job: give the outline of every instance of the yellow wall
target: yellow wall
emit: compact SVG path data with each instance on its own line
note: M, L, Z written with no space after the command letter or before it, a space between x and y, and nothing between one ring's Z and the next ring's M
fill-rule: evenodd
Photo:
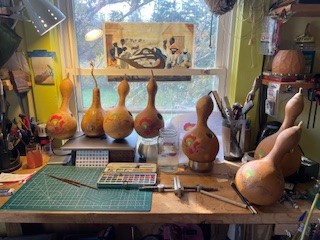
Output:
M54 77L55 85L38 85L33 83L33 93L35 101L36 117L38 121L46 123L50 115L54 113L58 109L59 103L58 101L60 97L58 89L61 78L61 67L60 50L59 46L57 28L52 30L41 37L37 34L33 26L29 22L24 24L26 46L28 51L31 52L34 50L45 50L56 53L56 58L53 58L54 66Z
M232 65L229 94L230 102L239 102L244 104L246 97L252 86L254 79L261 74L263 54L259 54L261 21L256 23L256 25L252 29L251 20L247 18L250 14L247 6L239 5L237 9L235 30L234 35L234 42L232 60ZM251 141L251 147L255 143L258 119L257 121L256 111L258 106L258 90L254 101L255 106L250 111L247 116L247 119L251 121L252 130Z

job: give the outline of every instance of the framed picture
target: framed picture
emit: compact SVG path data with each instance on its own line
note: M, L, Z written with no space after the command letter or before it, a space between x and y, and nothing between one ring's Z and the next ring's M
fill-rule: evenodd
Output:
M193 51L194 41L194 25L189 23L134 23L112 22L106 22L104 26L104 30L105 52L107 67L112 67L122 69L130 69L149 68L153 69L186 68L192 68Z

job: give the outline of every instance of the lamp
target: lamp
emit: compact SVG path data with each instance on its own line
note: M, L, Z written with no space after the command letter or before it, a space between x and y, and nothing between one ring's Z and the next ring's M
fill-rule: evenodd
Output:
M54 5L47 0L21 0L17 6L4 7L0 9L5 10L5 12L1 11L0 14L0 18L14 19L15 21L11 27L13 30L18 20L23 21L31 21L41 37L43 35L65 19L65 15ZM29 19L23 15L24 9L28 13Z
M22 2L28 14L29 18L33 24L40 36L44 35L47 32L53 28L58 24L64 20L66 18L64 14L54 5L48 1L46 0L22 0Z

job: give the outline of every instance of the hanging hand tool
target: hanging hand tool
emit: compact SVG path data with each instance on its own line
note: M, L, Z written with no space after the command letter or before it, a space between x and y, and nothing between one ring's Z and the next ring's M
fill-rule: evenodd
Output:
M309 125L311 116L313 101L315 101L315 90L310 88L309 90L308 88L308 99L310 102L309 112L308 115L307 128L309 128Z
M246 97L246 99L245 104L249 102L249 101L253 101L255 96L255 92L260 88L262 81L262 77L261 75L257 77L256 77L254 81L253 80L253 84L251 89L248 93Z
M320 89L316 91L315 94L315 102L316 100L314 113L313 124L313 129L315 126L316 116L317 112L317 108L320 103Z

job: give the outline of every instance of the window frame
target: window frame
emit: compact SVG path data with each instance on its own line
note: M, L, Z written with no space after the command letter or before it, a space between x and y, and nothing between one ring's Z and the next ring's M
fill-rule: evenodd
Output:
M231 66L232 44L233 43L232 34L234 27L234 17L235 9L223 15L219 16L217 39L216 62L214 68L207 69L203 68L181 69L153 69L154 75L164 76L168 75L193 76L198 75L217 76L219 79L219 86L218 91L221 96L227 95L229 87L229 79ZM60 26L60 32L59 37L62 60L62 69L65 69L65 72L69 74L75 85L75 92L76 98L72 104L71 111L75 113L78 116L83 114L86 110L82 105L82 100L80 82L76 80L78 76L87 76L91 75L91 69L79 68L77 50L76 51L77 45L74 22L73 7L73 1L57 0L60 9L65 13L67 17L66 21L62 22ZM95 76L124 76L123 70L119 69L113 69L105 67L97 69L94 72ZM130 69L125 71L127 75L142 76L150 76L150 69Z

